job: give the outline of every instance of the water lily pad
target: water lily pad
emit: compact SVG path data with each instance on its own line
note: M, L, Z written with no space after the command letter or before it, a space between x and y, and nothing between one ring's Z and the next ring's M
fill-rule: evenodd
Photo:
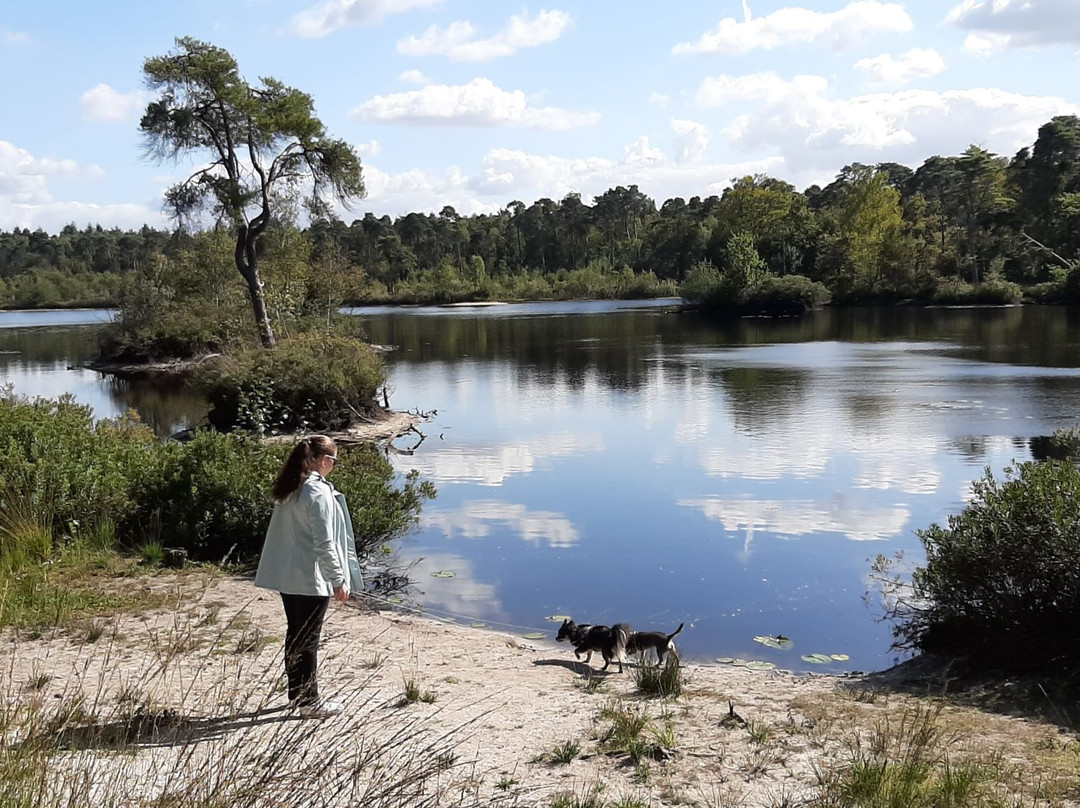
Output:
M777 635L776 637L764 635L766 636L755 636L753 640L771 648L782 649L789 649L793 646L793 642L788 638L782 635Z
M471 629L472 628L482 628L486 627L487 624L482 622L475 622L470 624Z
M776 664L768 661L760 660L751 660L746 663L745 667L750 670L759 671L767 671L776 669Z
M556 614L554 615L550 615L545 617L546 620L554 622L562 622L570 619L570 615L564 615Z
M451 570L442 570L438 571L432 572L432 577L441 578L451 578L455 577L455 573Z
M525 639L536 640L543 639L546 637L546 633L542 632L533 632L522 635Z
M832 662L832 657L825 654L816 653L814 654L810 654L802 655L801 659L806 662L814 664L826 664Z
M716 658L715 662L722 664L734 664L736 658L728 657L722 657L720 658Z
M846 661L850 660L850 656L847 654L832 654L830 659L837 661Z

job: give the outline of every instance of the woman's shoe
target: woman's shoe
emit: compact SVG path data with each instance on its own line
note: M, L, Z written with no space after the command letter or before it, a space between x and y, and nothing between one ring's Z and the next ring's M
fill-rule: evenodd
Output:
M344 706L342 703L326 700L321 698L312 703L299 705L297 709L300 716L306 718L314 718L325 719L339 714L344 711Z

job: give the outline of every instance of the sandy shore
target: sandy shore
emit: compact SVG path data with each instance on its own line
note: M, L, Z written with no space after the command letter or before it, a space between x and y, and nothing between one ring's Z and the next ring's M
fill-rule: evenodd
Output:
M125 584L169 589L174 607L154 614L128 615L89 625L86 633L29 639L8 635L3 646L6 703L28 702L58 711L82 694L81 717L101 730L132 714L156 717L140 727L133 756L109 755L104 744L73 733L64 744L83 750L66 764L81 771L104 766L121 786L155 796L217 758L220 770L234 773L261 757L250 750L274 748L323 773L291 784L295 805L550 805L554 804L753 806L798 805L815 794L821 774L849 763L854 747L925 704L924 698L891 687L888 678L832 677L689 663L683 669L684 692L676 699L639 696L631 673L602 673L576 660L568 646L352 604L331 606L324 633L320 679L323 693L347 703L346 714L323 721L300 719L285 710L280 672L283 619L276 594L255 589L248 580L194 574L133 579ZM1051 724L945 705L956 758L983 754L989 746L1010 760L1018 795L1038 779L1045 784L1046 750L1076 748L1076 741ZM409 765L434 768L411 796L377 797L368 778ZM605 740L619 715L647 720L641 758ZM324 800L326 782L353 794ZM265 784L267 803L282 774ZM304 799L305 787L324 801Z

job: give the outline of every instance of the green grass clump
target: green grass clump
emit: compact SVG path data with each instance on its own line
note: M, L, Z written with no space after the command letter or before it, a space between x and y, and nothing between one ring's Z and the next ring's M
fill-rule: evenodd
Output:
M646 695L675 698L682 694L683 686L680 661L674 653L668 653L663 664L654 666L647 664L643 654L639 657L637 666L632 669L632 675L639 692Z

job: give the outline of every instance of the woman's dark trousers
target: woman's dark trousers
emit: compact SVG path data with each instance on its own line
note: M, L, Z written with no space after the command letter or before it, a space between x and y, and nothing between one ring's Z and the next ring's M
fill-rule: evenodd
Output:
M312 596L281 593L287 620L285 644L285 666L288 683L288 695L290 702L298 705L313 704L318 700L317 671L317 655L323 621L328 608L330 598L325 596Z

